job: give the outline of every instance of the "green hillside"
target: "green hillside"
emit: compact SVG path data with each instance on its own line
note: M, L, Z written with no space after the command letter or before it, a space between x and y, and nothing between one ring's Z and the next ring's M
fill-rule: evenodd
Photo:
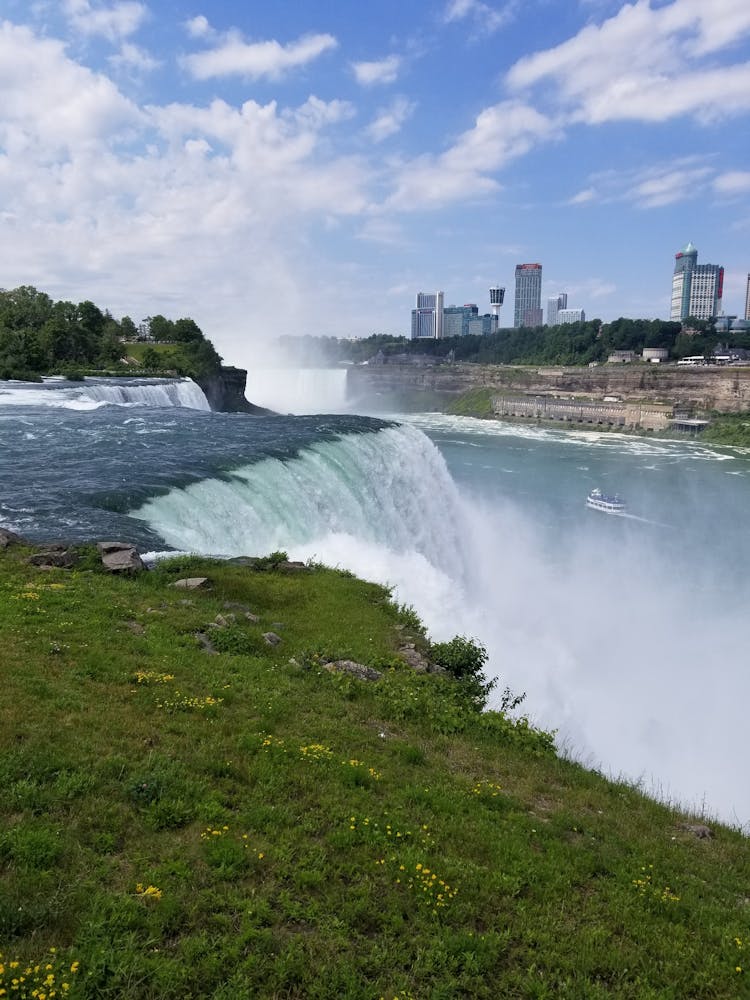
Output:
M0 996L48 998L319 998L445 1000L468 997L682 1000L749 996L744 963L749 945L750 851L741 833L712 823L713 836L698 837L688 817L553 754L548 735L498 712L479 713L471 680L412 671L397 652L410 644L436 658L412 611L395 606L385 589L323 567L296 569L270 558L254 565L182 559L134 577L107 576L90 548L73 568L46 570L28 564L29 548L13 544L0 554L0 627L2 631L0 760ZM382 673L377 681L324 670L331 659L352 659ZM194 591L173 587L180 578L205 576L209 584ZM282 640L269 646L262 634L271 632Z

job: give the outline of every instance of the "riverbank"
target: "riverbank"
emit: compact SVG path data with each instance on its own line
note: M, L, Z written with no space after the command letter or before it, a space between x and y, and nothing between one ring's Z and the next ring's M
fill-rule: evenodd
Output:
M74 547L71 568L35 566L30 546L18 542L0 551L0 623L3 635L2 816L0 839L0 984L10 994L15 960L33 986L41 969L62 995L91 998L260 997L407 997L708 996L730 1000L744 990L745 883L750 875L750 848L738 831L682 813L555 755L546 735L499 712L476 713L452 678L413 669L431 645L414 613L393 604L386 589L320 566L300 567L275 558L227 561L182 557L136 575L109 575L92 546ZM358 662L363 671L323 665L344 660Z

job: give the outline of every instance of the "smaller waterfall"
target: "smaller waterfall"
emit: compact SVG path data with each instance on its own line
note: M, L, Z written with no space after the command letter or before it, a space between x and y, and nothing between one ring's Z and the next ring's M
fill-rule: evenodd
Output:
M314 369L276 368L259 369L248 366L246 397L254 404L266 407L281 413L306 414L347 412L347 372L345 368L318 368Z
M93 401L123 405L137 404L155 407L184 407L207 411L211 409L202 389L191 379L161 381L141 380L136 382L117 380L105 382L97 380L87 380L81 390L83 397Z

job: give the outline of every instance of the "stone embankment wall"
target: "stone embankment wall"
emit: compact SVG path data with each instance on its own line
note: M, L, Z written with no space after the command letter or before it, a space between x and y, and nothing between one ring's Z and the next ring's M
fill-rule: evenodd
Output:
M644 403L605 403L540 396L517 396L497 395L492 399L493 411L497 416L530 418L546 420L557 420L575 423L599 424L630 429L663 430L667 428L673 415L673 407L664 405Z
M741 412L750 410L750 368L721 367L715 368L644 364L601 365L594 368L554 367L544 368L456 363L419 367L415 365L369 364L349 369L347 378L351 393L412 391L421 389L443 394L448 399L470 389L489 388L500 394L515 397L540 395L603 402L604 396L618 396L624 403L659 404L665 407L689 410L697 414L715 410L722 412Z

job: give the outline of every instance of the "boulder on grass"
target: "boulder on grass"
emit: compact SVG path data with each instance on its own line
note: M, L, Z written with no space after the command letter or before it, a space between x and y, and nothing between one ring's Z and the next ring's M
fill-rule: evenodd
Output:
M24 544L24 539L17 534L7 529L0 528L0 550L4 549L15 544Z
M176 581L170 585L173 587L179 589L186 589L190 590L208 586L208 578L202 577L197 577L195 578L187 578Z
M360 680L375 681L381 679L382 673L368 666L349 660L338 660L329 662L323 665L326 670L333 673L345 673Z
M145 566L139 554L132 544L114 541L97 542L97 547L101 555L102 564L107 571L114 573L136 573L144 570Z
M55 569L57 568L68 569L72 567L78 562L79 558L78 554L74 550L63 545L53 545L42 551L35 553L28 557L27 562L31 565L35 566L40 569Z

